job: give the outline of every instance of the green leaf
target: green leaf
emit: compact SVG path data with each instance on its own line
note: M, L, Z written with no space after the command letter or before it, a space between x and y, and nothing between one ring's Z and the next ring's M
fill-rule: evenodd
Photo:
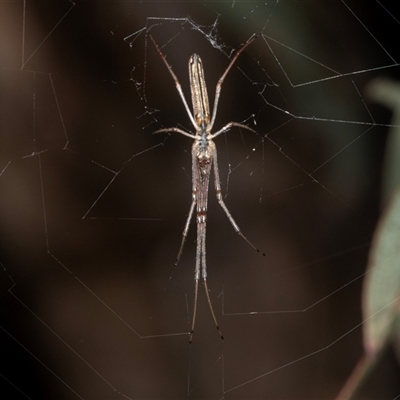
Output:
M397 335L399 335L399 329L395 322L399 319L400 307L400 190L397 189L394 194L379 223L375 233L369 259L367 276L364 282L363 297L363 315L365 323L363 324L364 344L365 350L367 355L375 355L382 350L387 342L397 330Z

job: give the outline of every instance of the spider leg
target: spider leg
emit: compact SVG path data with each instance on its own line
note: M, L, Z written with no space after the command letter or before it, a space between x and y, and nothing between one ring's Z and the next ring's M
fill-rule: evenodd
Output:
M189 344L193 343L192 342L194 331L195 321L197 312L197 308L198 290L198 286L199 280L195 280L195 288L194 307L192 323L191 329L189 337Z
M179 262L181 256L183 252L183 248L188 234L190 222L193 214L195 205L196 203L196 199L195 194L193 194L193 198L189 212L188 217L186 221L184 230L182 234L182 240L174 266L176 267Z
M205 291L207 299L212 316L217 330L223 342L224 338L220 329L214 312L209 294L206 277L203 279Z
M215 149L212 155L214 166L215 188L217 200L219 204L224 211L237 234L243 238L253 249L260 253L264 256L267 254L261 252L255 245L248 240L246 236L244 236L239 227L233 218L226 205L222 198L221 189L220 179L219 175L217 157L217 153Z
M153 134L155 134L163 132L172 132L179 133L188 137L193 138L191 139L196 139L196 136L179 128L173 127L169 128L164 128L154 131Z
M253 34L249 39L236 53L232 59L230 63L223 74L218 81L216 87L214 101L212 116L210 124L210 130L211 130L214 124L216 116L221 90L222 85L225 78L228 73L237 59L244 50L260 35L258 34Z
M175 83L176 88L183 103L189 117L195 129L198 129L198 126L190 110L187 102L184 95L179 81L177 77L168 63L165 56L150 33L148 33L148 35L153 43L156 49L162 60L166 66L172 77Z
M246 125L240 123L234 122L230 122L227 124L222 128L218 131L211 135L210 136L211 139L213 139L223 133L228 131L233 127L237 127L245 129L250 131L254 133L256 133L256 131Z

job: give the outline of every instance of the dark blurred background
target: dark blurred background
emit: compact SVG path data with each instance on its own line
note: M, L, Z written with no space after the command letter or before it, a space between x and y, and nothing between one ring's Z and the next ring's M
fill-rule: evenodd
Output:
M398 16L390 2L323 1L291 2L100 2L0 2L0 68L1 153L0 163L1 249L1 391L7 399L155 399L160 398L231 399L334 399L363 352L361 322L361 291L370 242L380 211L380 194L385 141L392 112L368 100L364 88L376 76L398 79ZM190 350L187 342L193 303L193 281L196 233L194 220L179 266L173 269L191 199L191 139L177 134L151 134L159 128L175 126L194 131L168 72L145 33L149 28L179 79L189 102L187 61L195 51L202 57L211 105L217 81L235 50L255 32L264 34L242 54L224 82L214 131L231 120L248 124L257 134L236 129L216 139L223 190L228 208L245 235L267 255L263 258L236 235L215 199L213 182L210 187L207 244L210 295L226 342L220 344L201 286L194 342ZM399 367L389 348L359 395L359 399L391 399L400 394Z

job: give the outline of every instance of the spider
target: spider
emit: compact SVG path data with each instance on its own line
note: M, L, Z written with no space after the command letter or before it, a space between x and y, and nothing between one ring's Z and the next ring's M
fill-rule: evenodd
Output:
M256 251L260 252L243 234L227 208L221 194L221 186L218 167L216 146L213 139L234 127L242 128L255 133L255 131L246 125L231 121L215 133L211 133L216 117L222 84L226 76L241 53L259 36L254 34L235 54L225 71L217 82L212 114L211 116L202 62L198 54L193 54L189 60L189 74L193 113L191 112L182 90L180 83L152 35L148 34L162 60L166 66L174 81L178 92L192 124L195 130L195 134L188 132L176 127L164 128L158 130L153 133L168 132L176 132L191 138L195 141L192 146L192 200L189 212L182 235L182 240L175 263L177 265L182 254L185 241L188 234L190 222L196 205L197 239L196 261L194 278L195 282L193 319L189 336L190 345L193 338L197 309L198 289L200 277L202 278L209 307L217 330L223 341L223 336L218 324L212 305L207 284L206 247L206 227L208 192L210 176L212 167L214 172L214 181L217 200L227 216L235 231Z

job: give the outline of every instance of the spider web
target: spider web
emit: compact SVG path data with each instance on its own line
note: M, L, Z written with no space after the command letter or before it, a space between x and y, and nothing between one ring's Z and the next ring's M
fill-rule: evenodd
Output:
M1 66L2 146L0 172L2 222L1 289L2 393L13 399L74 399L213 398L330 399L339 391L362 352L360 298L369 245L379 213L380 174L386 133L391 126L389 112L371 102L365 93L366 85L377 76L398 76L398 47L394 39L399 31L399 20L389 2L322 1L220 2L4 2L0 4L2 53ZM231 121L248 124L256 133L234 129L216 139L225 202L242 231L267 257L261 257L236 235L210 188L207 237L207 254L210 294L225 340L220 342L201 287L193 345L189 349L188 340L193 303L195 236L194 220L179 265L173 266L191 199L191 140L179 134L151 134L158 129L173 126L193 130L168 71L145 34L150 29L181 83L188 102L189 96L187 61L195 51L202 57L211 105L216 83L236 50L256 31L262 34L240 57L224 81L214 131ZM400 394L397 365L390 351L360 395L362 399L393 399Z

